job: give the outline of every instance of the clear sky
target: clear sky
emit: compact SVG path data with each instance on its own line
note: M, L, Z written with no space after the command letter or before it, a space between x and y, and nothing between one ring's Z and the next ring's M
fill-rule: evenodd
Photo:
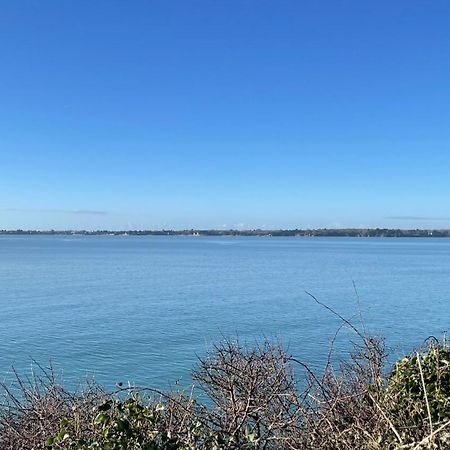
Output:
M30 228L49 229L204 228L377 227L450 227L450 2L446 0L311 1L293 0L129 0L7 0L0 2L0 229Z

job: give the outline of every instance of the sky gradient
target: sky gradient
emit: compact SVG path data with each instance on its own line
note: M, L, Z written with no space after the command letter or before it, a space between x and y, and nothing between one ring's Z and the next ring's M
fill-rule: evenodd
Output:
M1 3L0 30L0 229L101 229L363 227L450 228L450 1L312 1L180 0L167 1L81 0L25 1Z

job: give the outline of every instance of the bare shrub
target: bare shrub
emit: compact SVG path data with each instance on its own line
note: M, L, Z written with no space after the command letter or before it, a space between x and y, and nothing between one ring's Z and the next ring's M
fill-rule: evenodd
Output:
M304 427L301 434L298 448L307 449L322 449L326 450L339 449L381 449L379 439L381 430L385 430L387 425L377 406L383 388L382 373L384 358L384 348L382 340L366 338L362 346L358 345L350 355L349 361L340 364L338 368L328 365L323 375L320 379L316 377L310 378L309 389L303 411Z
M80 433L89 434L91 411L107 397L110 397L101 387L94 383L87 383L82 391L75 393L66 390L59 381L52 367L45 368L37 364L37 370L33 372L31 379L24 379L15 373L15 384L9 385L3 384L4 400L0 415L0 449L9 450L44 449L46 441L59 432L61 421L68 420L76 426Z
M237 341L224 340L199 362L193 373L195 387L189 392L177 391L166 393L150 388L140 389L119 388L117 392L109 394L96 384L88 384L79 393L72 393L63 388L51 369L40 368L30 380L16 379L16 390L4 385L5 401L0 412L0 449L5 450L71 449L148 450L415 450L450 449L450 350L446 342L432 342L413 354L399 360L386 376L386 353L383 339L368 336L363 326L359 327L313 297L321 305L340 319L342 325L353 330L355 338L349 355L334 364L333 343L324 372L319 375L300 360L288 355L280 344L267 341L253 347L246 346ZM296 379L294 372L305 375L299 384Z
M201 359L199 365L192 375L202 392L214 403L214 407L207 412L207 419L211 428L217 433L223 445L231 449L270 449L281 448L290 440L298 428L301 411L296 382L289 358L280 345L273 345L267 341L255 348L246 348L239 343L226 340L222 344L215 347L213 352L206 359Z

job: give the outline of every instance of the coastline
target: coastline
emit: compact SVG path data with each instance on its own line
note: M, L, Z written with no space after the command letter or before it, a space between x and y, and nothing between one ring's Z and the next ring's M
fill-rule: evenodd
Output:
M358 228L352 228L332 229L322 228L320 229L284 229L268 230L258 229L240 230L230 229L226 230L210 229L157 230L24 230L20 229L14 230L0 230L0 235L51 235L102 236L194 236L213 236L218 237L222 236L269 237L381 237L393 237L400 238L404 237L437 238L446 238L450 237L450 229L405 229L371 228L364 229Z

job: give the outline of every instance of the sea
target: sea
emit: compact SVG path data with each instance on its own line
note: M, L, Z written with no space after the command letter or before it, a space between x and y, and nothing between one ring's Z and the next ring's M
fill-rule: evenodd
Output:
M431 336L442 337L448 331L450 316L450 239L426 238L242 237L159 236L4 236L0 237L0 382L9 383L16 372L25 378L50 365L59 378L70 387L80 386L86 379L97 381L112 390L118 382L167 390L176 385L190 386L192 369L218 344L226 340L238 340L244 346L255 346L267 339L282 343L288 353L319 371L323 368L332 339L342 322L337 314L351 321L355 327L368 333L385 337L391 360L418 347ZM334 346L334 358L345 358L351 342L358 338L351 329L343 327Z

